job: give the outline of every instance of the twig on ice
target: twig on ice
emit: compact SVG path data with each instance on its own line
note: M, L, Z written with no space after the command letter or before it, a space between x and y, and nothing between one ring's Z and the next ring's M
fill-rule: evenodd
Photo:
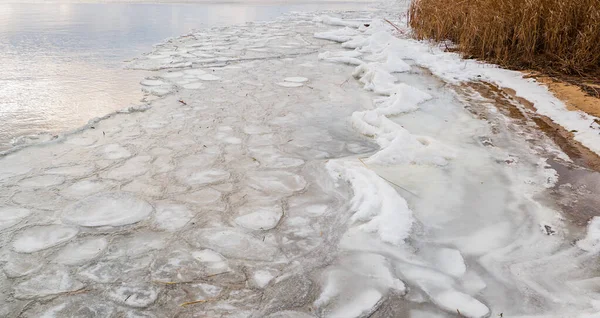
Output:
M384 19L384 21L385 21L394 27L399 33L404 34L404 31L403 31L397 26L393 23L387 19Z

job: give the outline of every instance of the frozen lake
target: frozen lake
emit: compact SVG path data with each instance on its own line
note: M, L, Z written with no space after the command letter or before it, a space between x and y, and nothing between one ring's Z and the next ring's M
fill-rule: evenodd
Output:
M204 2L177 4L161 2L152 4L144 3L0 3L0 104L0 151L8 149L15 137L43 132L57 132L77 128L91 119L139 102L143 96L138 83L147 73L123 69L123 62L151 49L152 45L170 37L178 36L193 29L215 26L239 24L252 21L271 20L284 13L293 11L332 10L349 10L366 8L365 2L306 2L298 1L282 3L276 2L256 2L218 3Z

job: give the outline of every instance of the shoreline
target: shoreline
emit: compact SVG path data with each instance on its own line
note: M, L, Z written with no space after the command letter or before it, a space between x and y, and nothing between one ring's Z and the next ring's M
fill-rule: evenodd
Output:
M175 313L230 317L384 317L391 316L430 317L454 315L457 310L468 317L533 313L580 317L592 310L593 295L581 294L589 278L584 270L565 277L574 264L585 266L595 251L578 249L565 240L582 234L569 232L551 195L561 178L544 158L569 159L542 131L508 120L492 99L473 91L456 89L452 55L438 55L450 68L442 71L423 44L400 38L379 15L395 16L394 12L339 12L336 17L300 12L275 21L197 31L155 46L154 51L131 62L134 67L161 69L161 73L141 81L145 91L162 97L124 117L118 111L52 142L24 148L0 158L1 195L0 224L6 243L0 254L8 280L1 290L10 315L34 316L50 312L63 315L87 308L95 311L134 315ZM567 204L574 199L555 192ZM438 67L433 77L426 64ZM509 86L524 80L509 78ZM551 100L542 94L537 102Z

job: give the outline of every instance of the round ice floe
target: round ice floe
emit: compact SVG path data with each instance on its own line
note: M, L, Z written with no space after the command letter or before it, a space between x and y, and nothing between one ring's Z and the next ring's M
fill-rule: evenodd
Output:
M14 293L15 298L22 299L31 299L64 293L78 290L83 288L85 286L80 282L71 277L67 269L63 268L54 268L45 271L36 276L29 279L15 286Z
M152 211L152 207L149 203L130 194L122 192L113 192L111 193L104 193L88 197L78 202L67 207L64 212L62 218L64 222L89 227L114 226L119 226L131 224L138 222L149 216Z
M108 293L108 297L114 301L123 305L139 308L147 307L148 306L155 302L158 297L158 290L151 286L129 286L126 285L122 286L113 287Z
M79 198L103 191L109 188L111 184L98 180L82 180L73 184L65 189L61 191L61 195L72 198Z
M230 173L226 171L217 169L209 170L194 172L185 169L177 172L177 179L182 183L188 185L202 185L214 183L221 182L225 181L230 178Z
M283 214L282 207L278 204L272 204L268 205L257 205L245 206L240 209L240 214L244 214L235 219L235 222L242 227L253 230L269 230L275 227L279 222Z
M275 84L284 87L292 88L304 86L303 85L302 83L286 82L280 82Z
M70 243L62 249L54 259L53 262L62 264L73 265L81 264L98 256L106 247L108 243L105 238L92 238L90 239L85 239L81 241L73 243Z
M5 207L0 209L0 230L8 228L18 223L25 218L31 214L31 211L27 209L15 207Z
M202 205L206 208L209 209L217 206L221 198L221 192L213 189L208 188L206 189L202 189L188 194L184 194L177 196L178 200L190 203Z
M21 253L33 253L65 242L73 238L79 232L77 228L55 224L55 225L36 226L25 229L16 236L12 244L15 251Z
M303 83L308 81L308 78L302 77L288 77L284 79L284 82L297 83Z
M227 257L252 260L270 261L273 260L277 252L276 248L263 242L263 241L253 236L244 233L234 228L212 228L208 229L202 229L196 230L185 236L186 240L192 245L196 247L202 247L211 249Z
M160 229L168 231L174 231L183 227L190 221L193 216L192 212L183 205L175 204L161 203L156 205L156 210L154 222L155 226Z
M48 187L61 184L65 181L64 177L56 175L43 175L41 176L37 176L25 179L20 182L19 181L19 185L24 187L39 188Z
M37 271L44 265L38 257L30 256L18 255L20 256L11 256L6 264L3 269L5 275L10 278L14 278L26 276L31 274Z
M288 195L301 190L306 186L306 181L301 176L283 171L270 171L266 172L260 172L249 174L249 186L255 189L263 191L267 193L275 193Z

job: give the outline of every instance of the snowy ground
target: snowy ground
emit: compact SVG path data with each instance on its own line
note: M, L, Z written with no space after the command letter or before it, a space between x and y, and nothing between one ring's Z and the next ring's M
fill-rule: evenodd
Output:
M277 21L206 30L167 41L130 65L134 68L157 70L156 76L140 82L147 93L163 97L153 102L109 117L51 143L26 148L0 159L0 264L0 312L2 317L379 317L593 317L600 300L596 260L600 238L600 222L593 222L586 238L572 245L583 235L570 233L548 192L559 178L542 157L569 160L549 139L536 130L519 130L495 108L493 101L426 69L426 54L421 43L395 39L391 26L377 18L398 16L384 6L378 11L290 15ZM408 59L408 52L422 52Z

